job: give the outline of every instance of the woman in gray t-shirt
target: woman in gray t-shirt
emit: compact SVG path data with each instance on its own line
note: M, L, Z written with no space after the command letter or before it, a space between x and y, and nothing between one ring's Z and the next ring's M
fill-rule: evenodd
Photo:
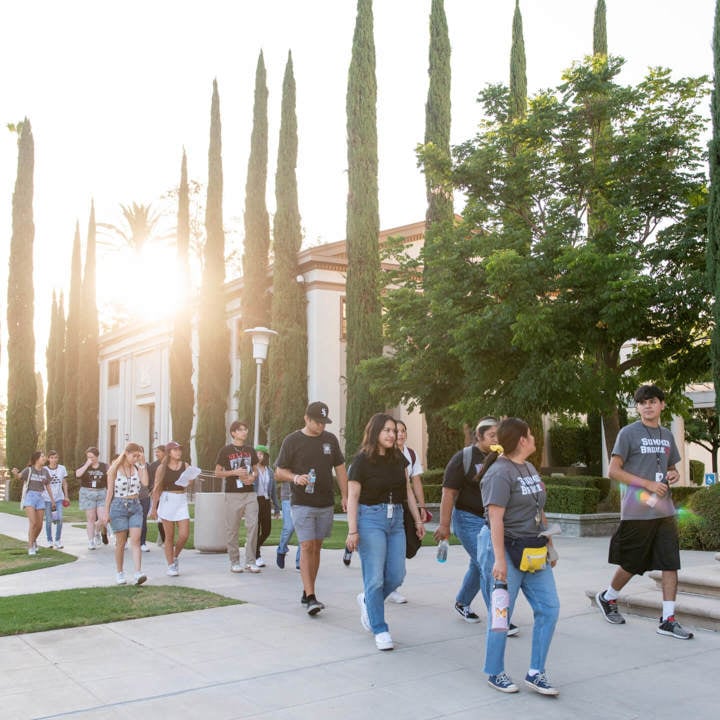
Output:
M37 555L37 538L41 532L45 511L45 501L42 492L47 492L50 499L51 510L55 510L56 506L51 487L51 477L45 466L46 462L46 455L40 451L34 451L27 466L21 473L16 468L12 468L13 474L21 479L25 487L25 491L22 498L21 505L28 518L28 555Z
M521 538L531 539L536 537L548 527L544 511L546 494L544 485L535 467L527 461L536 448L534 438L528 424L518 418L507 418L500 423L497 430L498 441L503 448L503 454L482 473L481 491L488 525L480 532L478 547L483 582L489 594L495 581L507 583L510 618L518 592L522 590L533 610L534 622L530 666L524 682L527 686L543 695L557 695L558 691L550 683L545 673L545 663L559 613L559 602L552 570L555 560L535 571L522 571L516 566L507 549L509 542L519 547L523 545ZM493 688L506 693L518 692L518 688L504 671L504 660L506 633L492 631L489 620L486 645L485 672L489 674L488 682Z

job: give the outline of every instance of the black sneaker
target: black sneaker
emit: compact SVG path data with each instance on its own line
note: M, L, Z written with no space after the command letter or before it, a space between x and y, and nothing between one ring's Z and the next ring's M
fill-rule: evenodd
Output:
M307 611L308 615L313 616L317 615L321 610L325 608L324 604L317 600L317 599L313 597L308 599L307 606Z
M344 550L343 558L343 562L345 566L350 566L352 557L352 551L348 550L347 545Z
M519 633L519 628L515 625L511 623L510 624L505 636L510 637L517 636Z
M276 563L279 569L284 569L285 565L285 554L278 552L276 556Z
M304 590L301 599L301 604L307 606L308 602L309 602L305 592Z
M601 591L596 594L595 599L596 603L601 610L607 622L614 624L624 624L626 619L619 613L616 600L606 600L604 596L604 591Z
M660 617L660 624L656 632L658 634L686 640L694 638L694 633L685 630L675 619L674 615L669 617L664 621Z
M467 623L477 623L481 622L481 618L475 613L469 605L465 606L456 601L455 606L456 611Z

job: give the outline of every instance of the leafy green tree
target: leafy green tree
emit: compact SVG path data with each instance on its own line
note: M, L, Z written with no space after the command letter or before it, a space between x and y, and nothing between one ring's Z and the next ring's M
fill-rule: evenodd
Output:
M268 258L270 241L269 218L266 203L268 152L268 119L267 115L268 93L263 55L261 51L257 62L255 84L253 125L247 175L245 209L245 236L243 262L243 287L241 302L243 329L269 325L271 312L269 295ZM239 416L248 420L253 418L255 391L256 364L253 358L251 337L244 333L239 340L241 364L240 386L237 394ZM266 423L261 419L262 436L266 431Z
M214 80L211 108L211 122L208 164L208 181L206 211L206 234L204 270L200 296L199 316L202 320L199 325L198 384L197 392L198 412L196 435L196 450L199 466L205 469L213 467L218 449L226 442L225 416L227 409L230 375L229 357L230 349L229 334L225 314L224 279L224 236L222 210L222 195L223 183L220 106L217 80Z
M82 297L80 308L80 340L78 350L78 375L82 380L77 387L77 431L75 447L75 460L81 460L86 447L97 445L98 437L99 397L99 376L98 343L99 330L96 289L96 228L94 200L91 205L88 229L86 251L81 293Z
M191 313L187 297L190 287L189 247L190 243L190 225L189 196L186 153L184 149L181 164L181 176L178 195L177 228L177 253L178 279L183 291L180 296L174 316L173 333L169 354L170 382L170 404L173 438L180 443L189 457L194 405L194 389L192 383L192 342Z
M298 255L302 242L301 221L299 210L296 169L298 149L296 106L296 88L293 69L292 55L289 51L284 74L277 170L275 177L276 209L273 226L274 265L273 269L272 326L278 333L269 350L268 370L271 455L276 457L284 437L301 425L307 401L307 328L306 299L303 285L296 280L299 274Z
M530 102L526 117L507 124L509 93L502 87L491 87L482 94L487 117L477 137L457 149L455 180L468 193L464 230L466 243L455 281L469 290L461 305L462 325L454 329L452 352L463 358L468 402L498 409L587 412L596 409L602 414L607 444L611 447L619 428L618 403L644 373L661 365L680 383L699 366L694 358L706 352L699 339L708 331L707 303L689 305L700 282L697 260L702 237L690 237L681 229L697 208L692 205L704 187L699 139L704 124L696 109L704 93L705 78L672 80L667 70L655 69L635 87L615 83L623 61L597 55L569 69L556 91L541 93ZM531 235L531 252L525 253L508 243L503 219L513 212L522 219ZM589 197L602 209L602 223L587 223ZM593 132L598 116L605 117L611 131L598 134ZM608 160L599 164L592 161L597 155Z
M59 452L63 450L62 435L63 419L62 415L63 399L63 391L65 376L64 350L65 336L65 321L63 295L56 299L55 293L53 292L50 330L46 353L47 383L46 408L47 424L46 444L48 450L55 449Z
M346 99L348 161L348 189L346 238L348 259L346 290L347 327L346 366L347 392L345 446L347 453L354 453L360 444L364 427L372 413L383 410L383 405L372 397L368 378L357 370L361 361L381 355L383 346L380 295L379 219L378 200L378 161L377 148L375 55L372 4L371 0L358 0Z
M714 387L720 389L720 0L716 0L713 36L713 83L711 101L712 136L709 145L710 194L709 199L707 225L707 284L713 299L713 326L710 349ZM715 408L720 414L720 392L716 392Z
M713 408L691 408L689 416L685 420L685 441L699 445L711 455L712 472L717 476L718 468L718 452L720 448L720 424L717 411Z
M62 429L63 448L62 453L63 461L70 467L74 468L79 466L78 462L81 458L75 456L77 433L77 397L79 378L78 372L81 325L82 284L81 255L79 224L76 224L71 263L70 286L67 320L65 327L65 376L62 409L63 424Z
M37 445L37 428L35 418L36 398L35 363L33 254L34 234L33 203L34 181L34 141L30 121L26 118L16 126L18 138L18 159L16 179L12 202L12 232L9 257L7 298L8 362L8 385L6 425L6 441L7 459L9 467L24 467Z

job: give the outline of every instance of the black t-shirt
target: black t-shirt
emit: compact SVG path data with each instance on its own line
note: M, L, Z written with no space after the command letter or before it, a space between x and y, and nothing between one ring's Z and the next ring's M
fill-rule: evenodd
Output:
M409 463L401 453L379 456L373 460L363 453L358 453L353 459L348 474L349 480L359 482L361 486L359 503L365 505L374 505L382 503L401 503L407 500L407 481L405 469Z
M100 462L97 468L88 467L80 478L82 487L94 489L107 489L107 472L108 468L107 464Z
M464 471L462 450L453 455L445 469L443 487L459 490L455 505L457 509L466 511L482 517L484 513L484 509L480 487L480 483L471 481L477 473L486 455L474 445L472 449L471 464L467 474Z
M311 494L305 492L305 486L291 485L291 504L318 507L328 507L334 505L333 480L333 468L343 465L345 460L337 439L332 433L324 431L318 436L310 436L298 430L285 437L276 462L276 467L286 469L301 476L314 467L316 474L315 492Z
M215 464L220 466L226 470L236 470L240 468L244 465L250 473L252 466L258 464L258 458L255 450L249 446L237 446L232 443L223 447L218 453ZM242 493L247 493L256 492L253 485L244 485L239 477L235 476L225 477L225 493L235 492ZM248 461L250 465L248 468Z

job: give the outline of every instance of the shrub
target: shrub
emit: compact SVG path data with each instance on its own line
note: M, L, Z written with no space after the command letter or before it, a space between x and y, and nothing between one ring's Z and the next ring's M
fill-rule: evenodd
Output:
M425 484L423 481L423 490L426 503L431 503L433 504L441 502L442 489L442 485L438 484Z
M545 508L545 512L572 514L589 514L597 512L597 508L600 492L596 487L574 487L570 485L546 485L547 497Z
M688 503L689 513L681 513L680 526L684 525L683 538L686 542L691 540L695 543L691 549L710 550L720 550L720 485L716 485L699 490L692 495Z
M690 459L689 463L690 471L690 482L695 485L699 486L704 484L705 465L702 461Z
M672 488L672 496L673 502L676 508L681 508L688 504L692 498L694 494L698 492L701 488L694 486L684 486L676 487L678 486Z
M558 476L542 477L546 485L560 485L580 487L595 487L599 492L599 497L601 502L607 498L610 492L611 482L609 478L598 476Z
M579 462L587 465L590 460L589 446L590 438L590 432L588 426L579 426L575 427L555 425L549 429L550 452L552 457L552 466L569 466Z
M425 470L421 477L424 487L428 485L441 485L443 481L444 473L444 468L437 469L431 469Z

